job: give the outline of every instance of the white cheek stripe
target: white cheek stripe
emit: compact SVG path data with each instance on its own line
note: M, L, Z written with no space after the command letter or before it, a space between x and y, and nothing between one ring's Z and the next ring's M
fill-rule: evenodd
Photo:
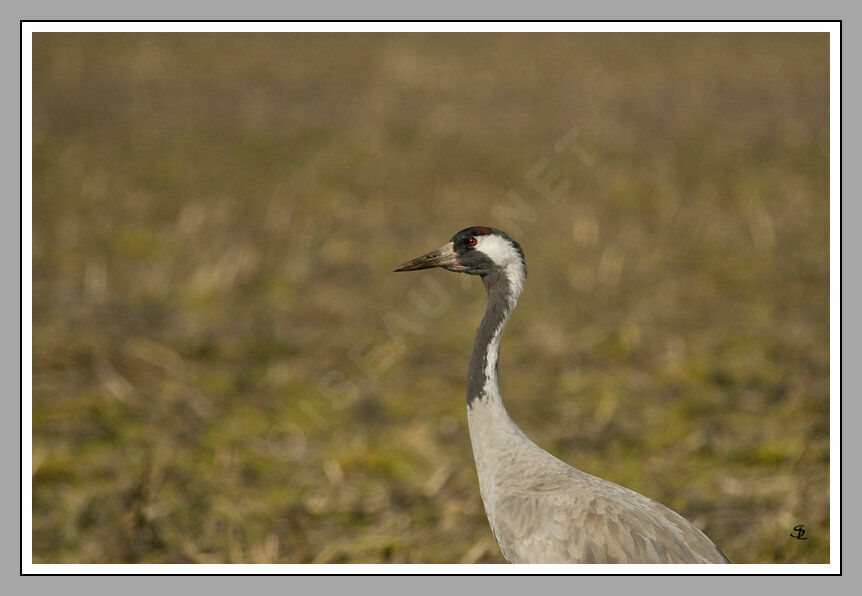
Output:
M486 255L498 266L504 268L511 262L519 259L517 252L512 244L502 237L491 234L486 235L481 235L476 237L477 242L474 248L482 252Z
M477 243L474 248L489 257L497 266L502 268L511 288L510 299L510 309L513 308L522 290L526 275L522 258L516 248L507 239L494 235L483 235L477 237Z

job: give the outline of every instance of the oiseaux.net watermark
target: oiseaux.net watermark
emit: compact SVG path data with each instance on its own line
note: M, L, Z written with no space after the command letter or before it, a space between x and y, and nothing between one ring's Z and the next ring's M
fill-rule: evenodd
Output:
M433 276L423 276L416 287L407 292L405 301L401 301L399 309L388 312L380 320L387 333L380 339L364 338L357 340L346 354L356 369L350 372L336 367L322 375L318 384L321 394L339 407L354 403L360 396L359 384L353 380L358 372L372 382L379 382L399 360L408 348L407 338L422 336L433 327L434 322L447 313L455 301L451 290L441 284ZM566 198L573 185L571 179L563 177L555 165L573 156L585 167L592 168L595 162L594 158L578 140L581 131L572 127L553 144L553 151L537 160L523 175L529 192L510 189L506 194L506 202L493 205L490 209L490 217L495 227L505 230L515 236L521 236L526 229L537 224L547 208ZM458 287L461 293L471 286L470 280L461 276L463 281Z

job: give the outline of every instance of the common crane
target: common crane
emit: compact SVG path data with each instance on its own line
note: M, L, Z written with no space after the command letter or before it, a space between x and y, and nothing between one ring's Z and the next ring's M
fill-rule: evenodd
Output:
M494 228L479 226L461 230L444 246L401 265L394 271L411 271L437 267L481 277L487 292L486 310L476 335L469 364L467 386L467 418L483 504L491 527L504 557L511 563L729 563L728 559L699 529L674 511L636 492L574 468L539 447L524 434L507 413L498 387L497 365L501 334L521 293L526 276L526 262L520 245L506 234Z

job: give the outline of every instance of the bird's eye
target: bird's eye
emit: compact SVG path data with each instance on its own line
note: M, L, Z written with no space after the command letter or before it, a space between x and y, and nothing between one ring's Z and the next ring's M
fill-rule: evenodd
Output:
M477 239L474 237L472 237L468 239L468 245L471 246L475 246L477 243Z

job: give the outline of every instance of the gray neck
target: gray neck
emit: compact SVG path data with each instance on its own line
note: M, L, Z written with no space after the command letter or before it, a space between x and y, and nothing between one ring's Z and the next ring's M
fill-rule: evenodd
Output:
M511 283L502 269L496 269L491 273L484 276L483 281L487 291L487 302L485 314L476 334L468 370L467 395L467 405L472 406L475 400L486 399L501 402L497 377L497 362L500 340L503 330L520 292L520 283L515 286Z

